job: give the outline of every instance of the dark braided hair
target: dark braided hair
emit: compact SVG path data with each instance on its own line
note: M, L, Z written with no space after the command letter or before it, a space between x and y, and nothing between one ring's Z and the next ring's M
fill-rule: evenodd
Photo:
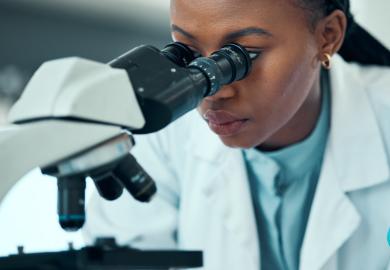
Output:
M356 62L365 65L371 65L390 66L390 51L358 24L356 23L350 10L350 0L298 0L300 5L311 13L311 23L315 24L319 18L330 14L336 10L340 10L344 12L347 18L347 27L346 36L343 45L338 53L348 62Z

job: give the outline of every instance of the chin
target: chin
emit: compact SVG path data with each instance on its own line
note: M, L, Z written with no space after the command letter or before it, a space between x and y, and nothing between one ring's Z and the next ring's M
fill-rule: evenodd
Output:
M237 136L231 136L225 137L223 136L219 136L220 140L222 141L224 145L231 148L248 149L252 148L258 145L260 145L256 142L248 139L243 136L235 135Z

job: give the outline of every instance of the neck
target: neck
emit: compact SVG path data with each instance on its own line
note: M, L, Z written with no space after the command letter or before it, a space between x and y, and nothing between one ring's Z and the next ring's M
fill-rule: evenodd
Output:
M320 76L318 76L308 96L302 105L292 118L280 129L269 138L262 144L256 147L258 149L262 151L274 151L299 142L307 138L312 132L315 128L317 122L321 111L321 95Z

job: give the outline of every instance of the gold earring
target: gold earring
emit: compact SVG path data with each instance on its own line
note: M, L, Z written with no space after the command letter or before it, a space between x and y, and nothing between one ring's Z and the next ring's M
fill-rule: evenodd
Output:
M325 60L321 61L322 66L326 69L329 70L331 67L331 55L327 53L324 53L323 55L325 58Z

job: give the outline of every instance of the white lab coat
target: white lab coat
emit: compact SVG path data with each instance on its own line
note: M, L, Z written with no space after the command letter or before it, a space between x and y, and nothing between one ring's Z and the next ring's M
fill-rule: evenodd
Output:
M114 235L121 244L131 244L138 247L190 249L204 251L204 270L260 270L260 253L255 219L244 161L241 150L228 148L210 131L197 112L192 112L157 134L136 138L138 145L133 152L146 169L158 183L159 194L153 202L145 205L136 202L127 194L114 202L105 202L95 196L89 205L84 235L89 240L98 235ZM390 68L364 67L345 63L339 56L333 58L333 67L331 71L332 101L331 126L322 169L307 225L300 256L300 270L363 270L390 269L390 249L387 243L387 232L390 226L390 192L389 169L390 137Z

